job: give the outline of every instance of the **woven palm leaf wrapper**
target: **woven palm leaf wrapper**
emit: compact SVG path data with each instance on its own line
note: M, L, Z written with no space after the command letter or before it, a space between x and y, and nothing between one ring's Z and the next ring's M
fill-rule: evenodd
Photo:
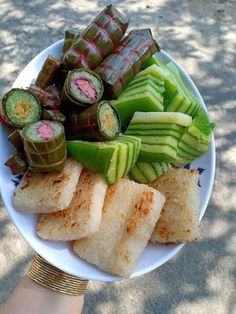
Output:
M128 19L122 14L112 5L108 5L92 22L80 35L65 54L62 61L66 68L70 69L81 68L93 69L108 55L115 49L124 35L126 30L128 26Z
M76 39L80 34L80 32L72 30L66 30L65 33L64 40L64 44L62 50L63 54L69 49Z
M105 90L109 93L115 98L117 98L130 81L143 67L147 59L155 53L160 50L159 46L153 38L150 29L143 29L139 30L134 30L129 33L127 37L125 37L117 48L94 70L101 77L105 84Z
M59 108L61 104L61 94L57 87L53 86L50 86L46 89L45 90L37 86L33 85L32 84L29 88L29 89L38 99L42 107L49 109L55 110Z
M87 108L80 112L70 112L67 119L68 119L67 125L68 127L66 131L67 136L70 140L77 139L81 139L91 141L104 141L109 139L113 139L119 135L121 127L119 115L115 108L111 105L109 101L103 101Z
M60 61L56 58L53 56L49 55L45 61L41 69L35 82L35 85L43 89L53 84L56 75L57 69L58 69L60 65Z
M34 172L45 172L62 171L63 169L67 154L64 129L63 125L57 122L51 121L42 120L34 124L29 125L23 129L22 136L24 144L24 148L27 159L30 169ZM48 138L45 136L47 132L47 128L51 128L53 132ZM46 127L46 131L42 131L40 137L38 131L40 127Z
M99 102L103 94L104 89L102 79L94 72L89 70L81 69L76 69L69 72L64 85L62 93L62 100L64 107L72 109L79 109L81 110L95 103ZM95 94L94 98L86 98L86 95L83 97L83 92L78 82L81 81L80 83L88 84L90 84L91 89L95 89ZM85 93L87 88L85 85Z

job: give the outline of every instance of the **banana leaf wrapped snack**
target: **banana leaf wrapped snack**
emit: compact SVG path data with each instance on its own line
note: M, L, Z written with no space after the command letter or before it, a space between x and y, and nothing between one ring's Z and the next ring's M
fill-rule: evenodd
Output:
M42 107L49 109L55 110L59 108L61 104L61 94L58 88L54 86L50 86L47 88L45 90L37 86L33 85L32 84L29 88L29 89L38 99L39 100Z
M119 115L115 108L107 101L103 101L87 108L80 112L71 112L68 116L68 126L67 134L69 139L81 139L91 141L103 141L109 139L113 139L119 135L121 126L120 127L120 122Z
M93 69L108 55L114 50L119 43L125 33L128 26L128 19L122 14L112 5L108 5L92 22L80 35L75 41L65 54L62 61L66 68L70 69L81 68Z
M36 123L30 125L25 127L22 132L22 136L24 144L24 148L27 159L30 169L34 172L45 172L62 171L66 159L67 153L66 148L64 128L62 124L52 121L41 120Z
M9 134L8 139L8 140L13 146L16 150L17 152L25 154L24 153L23 141L21 135L21 131L18 129L17 129L15 130Z
M80 34L79 32L71 30L66 30L65 33L64 40L64 44L62 50L63 54L69 49L76 39Z
M11 170L13 175L19 174L25 172L27 169L27 164L25 160L24 155L21 154L17 152L15 152L9 157L5 163L5 165L9 167Z
M52 85L48 86L46 89L45 87L45 91L46 91L51 94L60 98L61 96L61 91L58 87L54 85Z
M65 68L61 63L57 70L55 76L54 81L56 89L57 87L60 90L62 90L63 87L67 76L68 74L68 70L66 69Z
M101 77L105 84L105 90L110 93L111 93L113 97L117 98L122 91L137 73L141 70L148 58L149 58L160 49L158 45L153 38L150 29L143 29L139 30L134 30L129 33L127 37L124 38L120 44L95 70L96 73Z
M55 121L59 122L63 124L64 123L66 119L65 115L58 110L49 110L43 109L43 113L42 116L44 120L48 120Z
M89 70L81 69L75 69L77 70L70 71L67 77L63 88L62 95L62 101L68 105L68 107L75 105L78 109L82 109L98 102L99 102L103 94L103 83L100 77L95 73Z
M43 89L44 89L53 84L54 82L55 76L60 65L60 61L58 59L51 55L49 55L45 61L39 73L35 82L35 85Z
M22 128L31 123L37 122L41 116L41 107L38 99L31 91L23 89L17 88L13 88L5 94L2 100L2 108L4 115L7 124L16 128Z

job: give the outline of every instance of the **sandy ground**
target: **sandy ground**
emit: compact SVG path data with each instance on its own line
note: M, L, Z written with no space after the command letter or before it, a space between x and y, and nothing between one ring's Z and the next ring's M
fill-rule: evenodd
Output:
M213 194L201 226L201 237L197 242L187 246L173 259L158 269L140 278L119 283L109 284L98 282L90 282L85 299L84 313L108 314L115 313L145 313L178 314L182 313L217 314L236 313L235 277L236 273L236 215L235 211L236 197L235 191L236 183L236 126L235 122L236 108L236 54L236 1L219 0L203 1L177 1L166 0L152 1L143 0L137 1L129 0L127 1L110 1L131 18L130 28L150 27L161 46L183 66L194 80L204 98L211 116L215 121L217 126L215 132L217 155L217 170ZM86 26L98 11L105 6L106 1L62 0L53 1L39 0L33 1L9 0L0 2L0 96L5 93L21 70L37 53L62 37L65 29L80 29ZM18 233L8 217L5 208L1 202L0 220L0 304L3 304L27 268L33 256L32 250Z

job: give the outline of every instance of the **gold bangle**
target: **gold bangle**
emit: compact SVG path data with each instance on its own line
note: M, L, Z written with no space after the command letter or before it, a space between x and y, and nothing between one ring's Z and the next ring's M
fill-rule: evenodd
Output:
M83 295L89 281L66 273L51 265L41 257L37 255L34 260L27 273L28 277L37 283L45 287L54 291L66 294L75 296L79 295Z

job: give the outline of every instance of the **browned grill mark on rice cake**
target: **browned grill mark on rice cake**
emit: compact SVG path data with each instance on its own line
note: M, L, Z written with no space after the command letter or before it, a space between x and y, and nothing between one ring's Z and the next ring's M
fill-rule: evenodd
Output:
M109 186L108 187L106 194L104 203L103 210L102 210L104 214L107 210L107 206L108 208L110 204L110 199L111 201L113 197L116 192L116 191L118 187L117 183L113 184Z
M142 219L149 215L151 211L150 204L152 204L154 195L155 194L151 191L145 191L142 195L142 196L137 202L134 206L134 208L132 211L133 214L132 215L129 219L126 229L128 234L131 235L135 233L138 219Z

